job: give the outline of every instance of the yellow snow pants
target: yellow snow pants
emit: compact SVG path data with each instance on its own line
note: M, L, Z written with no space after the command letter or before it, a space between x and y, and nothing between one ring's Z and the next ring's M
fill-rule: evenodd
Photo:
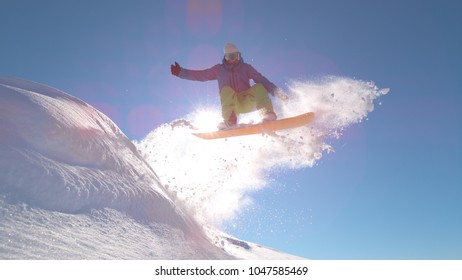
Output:
M249 88L248 90L236 93L231 87L226 86L221 89L220 93L220 97L222 108L222 114L224 121L229 120L239 114L252 112L259 109L263 109L265 113L273 112L273 107L271 99L270 99L267 91L262 84L256 84ZM233 117L233 113L235 114Z

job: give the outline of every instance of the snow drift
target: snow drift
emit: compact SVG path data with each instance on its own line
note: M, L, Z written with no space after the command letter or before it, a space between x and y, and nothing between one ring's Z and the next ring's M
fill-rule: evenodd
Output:
M118 209L125 209L137 219L165 222L174 212L181 218L169 222L183 228L190 222L172 203L161 187L155 174L137 153L135 147L109 119L87 104L62 92L41 85L12 80L0 79L2 89L0 107L1 143L0 150L1 156L0 191L10 194L10 198L19 197L41 208L69 213L78 213L93 208L99 209L107 207Z

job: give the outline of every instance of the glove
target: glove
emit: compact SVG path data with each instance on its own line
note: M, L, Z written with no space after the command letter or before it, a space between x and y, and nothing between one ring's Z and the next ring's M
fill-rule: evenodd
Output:
M275 96L280 99L284 102L287 102L289 98L282 90L278 88L274 92L274 96Z
M173 63L171 66L171 71L172 75L177 76L178 76L181 70L181 67L180 66L176 61L174 65Z

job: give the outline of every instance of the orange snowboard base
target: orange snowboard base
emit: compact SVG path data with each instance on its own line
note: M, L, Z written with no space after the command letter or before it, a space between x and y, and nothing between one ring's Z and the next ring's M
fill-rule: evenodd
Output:
M312 120L314 116L314 112L311 112L293 117L278 120L269 122L262 123L251 125L244 125L234 128L222 130L211 132L207 132L191 133L200 138L209 140L214 139L234 137L248 135L264 133L268 133L280 130L288 129L303 126L307 124Z

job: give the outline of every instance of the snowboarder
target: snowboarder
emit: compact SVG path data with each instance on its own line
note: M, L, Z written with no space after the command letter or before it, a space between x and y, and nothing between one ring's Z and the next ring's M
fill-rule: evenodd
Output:
M222 63L205 70L189 70L181 67L177 62L171 65L171 73L180 78L198 81L202 81L217 80L220 92L220 98L222 109L223 122L218 125L219 130L230 128L237 124L237 115L250 112L256 109L261 111L263 115L263 122L273 121L278 118L274 112L272 102L268 94L268 92L284 101L288 101L288 96L280 89L276 86L249 64L245 63L238 48L233 43L227 43L224 47L224 56ZM250 87L250 78L256 83Z

